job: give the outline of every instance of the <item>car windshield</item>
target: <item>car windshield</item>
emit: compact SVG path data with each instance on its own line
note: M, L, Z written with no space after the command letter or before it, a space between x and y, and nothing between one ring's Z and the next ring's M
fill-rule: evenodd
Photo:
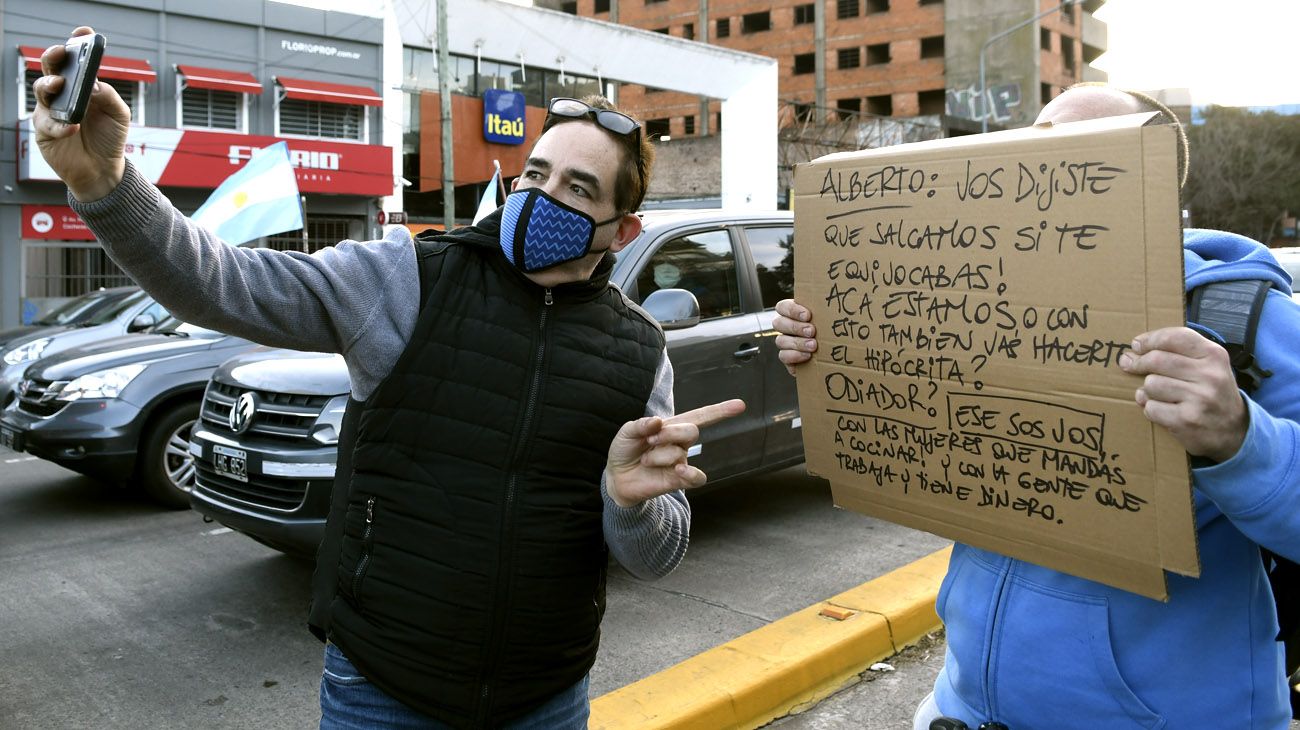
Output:
M130 295L131 291L117 291L97 290L72 299L56 309L32 323L41 326L73 325L85 321L105 309L119 303Z
M84 326L101 325L112 321L124 312L147 297L148 295L142 291L137 291L112 304L101 309L88 318L78 323Z

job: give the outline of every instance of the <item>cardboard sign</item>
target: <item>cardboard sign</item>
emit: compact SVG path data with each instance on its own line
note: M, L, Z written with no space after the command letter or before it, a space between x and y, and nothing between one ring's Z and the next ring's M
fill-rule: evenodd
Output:
M800 368L798 383L808 468L831 482L835 504L1154 598L1167 598L1164 570L1199 575L1189 469L1185 452L1165 430L1150 423L1133 400L1142 380L1119 369L1118 358L1140 332L1184 324L1182 256L1174 130L1166 125L1143 126L1153 115L1141 114L829 155L795 169L795 298L812 309L820 347L812 362Z

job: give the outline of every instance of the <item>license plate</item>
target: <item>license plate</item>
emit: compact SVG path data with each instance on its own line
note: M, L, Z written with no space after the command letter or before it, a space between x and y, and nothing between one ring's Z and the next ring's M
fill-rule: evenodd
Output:
M222 446L213 445L213 458L215 470L219 475L243 482L247 482L247 451Z
M21 452L23 449L23 444L22 433L0 425L0 446L11 449L16 452Z

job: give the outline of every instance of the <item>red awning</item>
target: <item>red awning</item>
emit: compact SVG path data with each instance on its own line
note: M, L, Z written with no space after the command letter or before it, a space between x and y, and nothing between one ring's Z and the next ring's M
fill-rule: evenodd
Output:
M184 76L186 85L191 88L208 89L249 94L260 94L263 88L253 75L248 73L207 68L190 65L177 65L177 71Z
M382 97L368 87L307 80L277 76L274 80L284 88L288 98L353 105L381 106L383 102Z
M105 55L101 60L100 66L97 76L103 78L146 82L151 83L156 81L157 75L152 69L147 60ZM19 46L26 68L32 70L41 70L40 59L46 48L31 46Z

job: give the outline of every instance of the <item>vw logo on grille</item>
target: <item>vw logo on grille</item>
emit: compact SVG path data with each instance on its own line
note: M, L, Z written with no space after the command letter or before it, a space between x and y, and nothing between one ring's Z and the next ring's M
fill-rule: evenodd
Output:
M232 431L238 434L242 434L250 427L258 406L258 398L254 392L243 392L236 400L231 409L229 416L229 425Z

